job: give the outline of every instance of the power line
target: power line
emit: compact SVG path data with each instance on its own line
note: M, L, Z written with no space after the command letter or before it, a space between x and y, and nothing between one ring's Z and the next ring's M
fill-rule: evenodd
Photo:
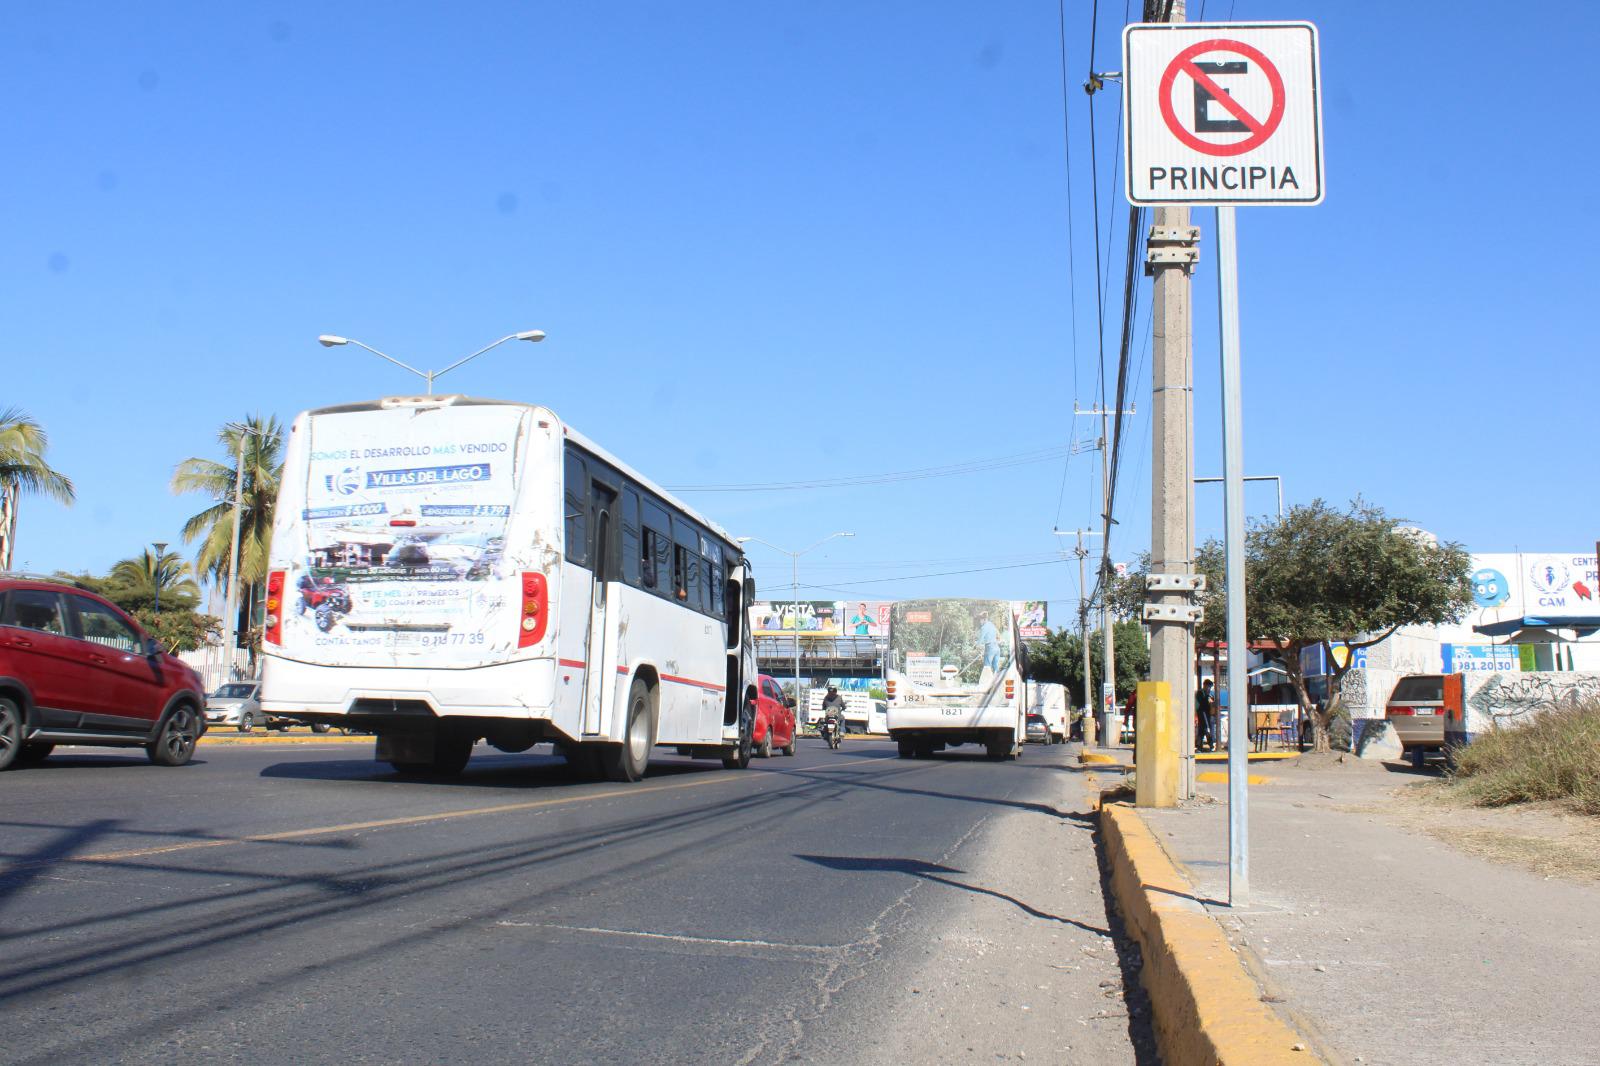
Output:
M1071 322L1070 342L1073 380L1073 397L1075 406L1079 398L1078 351L1078 318L1076 308L1076 288L1074 201L1072 183L1070 120L1070 95L1068 87L1068 73L1065 18L1065 0L1058 0L1058 19L1065 175L1067 208L1069 267L1068 287ZM1058 495L1058 505L1054 523L1059 524L1072 456L1070 448L1064 460Z
M943 466L920 468L902 471L790 482L685 485L665 486L669 492L733 492L794 491L863 486L960 475L1052 461L1070 452L1070 445L1049 447L1010 455L968 461Z
M1061 564L1060 558L1035 562L911 575L897 576L828 584L803 584L797 587L804 589L833 590L853 587L903 581L920 580L930 578L1002 571Z

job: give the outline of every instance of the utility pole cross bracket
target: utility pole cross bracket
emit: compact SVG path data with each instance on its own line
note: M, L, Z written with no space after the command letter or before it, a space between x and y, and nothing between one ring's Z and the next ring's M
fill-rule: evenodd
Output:
M1200 230L1198 226L1167 226L1153 225L1148 232L1148 244L1157 246L1167 244L1192 245L1197 244L1200 238Z
M1152 622L1174 622L1184 624L1195 624L1203 619L1203 608L1196 605L1182 604L1144 604L1142 612L1143 621Z
M1187 574L1154 573L1146 575L1146 589L1153 592L1196 592L1205 591L1208 583L1205 574Z
M1175 247L1148 248L1145 265L1145 276L1153 276L1159 266L1179 265L1186 274L1192 274L1199 255L1198 249L1173 246Z

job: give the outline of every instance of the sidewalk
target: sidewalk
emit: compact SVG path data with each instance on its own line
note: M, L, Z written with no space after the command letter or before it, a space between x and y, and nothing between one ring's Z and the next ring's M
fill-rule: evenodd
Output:
M1394 765L1310 755L1300 760L1251 765L1250 800L1252 906L1236 914L1227 907L1226 783L1204 783L1199 791L1215 800L1180 809L1140 811L1166 850L1186 867L1208 909L1221 923L1283 1013L1318 1040L1336 1063L1590 1064L1600 1060L1600 1012L1589 1007L1600 982L1600 881L1562 880L1466 853L1400 821L1416 822L1417 800L1394 796L1395 791L1425 778ZM1444 811L1421 818L1449 837L1452 815Z

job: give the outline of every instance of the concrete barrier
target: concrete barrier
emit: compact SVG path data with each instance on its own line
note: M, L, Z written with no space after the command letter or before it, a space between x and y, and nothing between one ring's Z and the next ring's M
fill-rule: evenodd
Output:
M1101 806L1101 826L1114 896L1129 933L1140 943L1143 957L1141 981L1150 996L1154 1027L1162 1061L1168 1066L1303 1066L1325 1062L1296 1031L1261 1000L1263 994L1215 920L1195 898L1193 887L1134 808L1116 802Z

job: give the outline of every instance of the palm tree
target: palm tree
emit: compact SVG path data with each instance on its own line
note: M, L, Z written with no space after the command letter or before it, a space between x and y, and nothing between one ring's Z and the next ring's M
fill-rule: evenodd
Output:
M70 479L50 467L44 456L48 447L47 434L38 422L18 408L12 407L0 410L0 570L9 569L12 562L18 502L21 495L27 493L46 496L69 505L75 498L75 491Z
M163 550L159 553L147 547L140 556L121 560L112 567L109 577L141 602L147 600L153 605L163 599L169 608L190 607L199 600L200 588L193 578L190 566L178 553Z
M282 426L274 416L264 419L259 415L222 426L217 436L228 458L222 461L196 457L186 459L177 466L171 485L175 493L199 492L213 501L184 524L181 532L185 543L200 542L193 570L218 588L225 588L231 565L236 464L242 446L243 462L239 548L239 578L243 588L242 603L251 604L266 575L274 508L282 472L284 437Z

